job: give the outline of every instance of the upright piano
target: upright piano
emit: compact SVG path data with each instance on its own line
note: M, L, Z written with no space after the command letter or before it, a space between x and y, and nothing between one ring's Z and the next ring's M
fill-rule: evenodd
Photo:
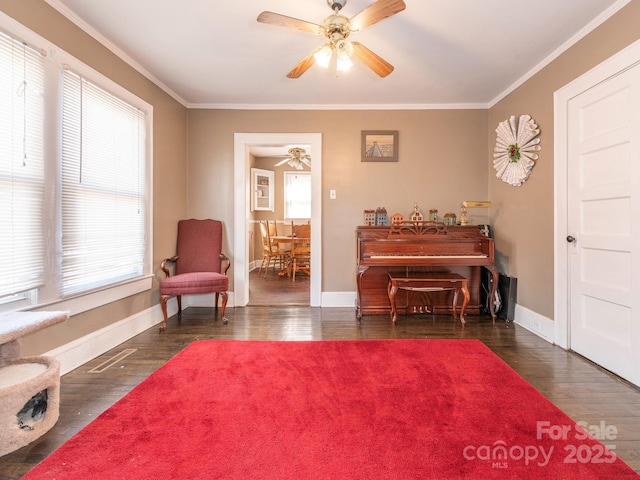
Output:
M446 272L457 273L467 278L470 298L466 311L471 314L478 314L482 312L480 289L482 276L482 268L486 268L491 276L489 299L494 299L498 281L498 274L494 260L494 240L483 234L478 226L449 226L434 222L405 222L389 226L361 226L357 228L357 298L356 311L358 318L370 314L389 314L391 310L387 291L389 272L396 274L427 272ZM399 314L424 313L427 305L438 313L452 312L451 302L444 291L439 299L437 294L430 294L430 299L421 298L413 292L404 292L396 297L397 309ZM489 300L491 317L495 320L494 303Z

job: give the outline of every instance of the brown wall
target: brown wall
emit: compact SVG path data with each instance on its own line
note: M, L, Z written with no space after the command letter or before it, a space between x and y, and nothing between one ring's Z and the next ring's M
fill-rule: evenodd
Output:
M224 220L228 244L233 246L233 209L229 206L232 201L234 133L321 133L323 153L322 166L322 198L323 254L322 291L329 292L355 291L355 228L362 223L363 210L385 205L390 215L399 212L408 217L416 200L425 212L436 207L442 215L448 211L459 212L460 201L487 199L487 167L486 152L487 112L483 110L372 111L263 111L189 110L189 214L193 216L213 216ZM361 130L399 130L399 163L361 162ZM330 188L337 190L337 200L328 200Z
M500 270L518 278L518 304L553 320L554 292L554 154L554 114L553 93L617 52L640 38L640 1L633 0L610 19L588 35L524 84L489 110L490 141L488 150L490 159L495 139L494 129L499 123L512 115L529 114L541 128L541 150L540 157L527 182L522 187L512 187L495 177L495 170L491 168L489 186L490 197L495 207L492 214Z
M186 216L187 208L186 190L187 186L187 122L186 109L154 84L73 24L42 0L0 0L0 10L146 101L154 107L153 176L154 199L153 231L154 235L153 256L154 273L158 279L158 267L161 260L174 254L177 220ZM160 301L155 280L153 290L74 316L67 321L22 339L23 345L23 355L39 354L65 344L144 310Z

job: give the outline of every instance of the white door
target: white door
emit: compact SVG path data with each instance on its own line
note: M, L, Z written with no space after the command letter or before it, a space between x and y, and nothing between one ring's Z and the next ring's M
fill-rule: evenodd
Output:
M568 107L568 242L570 293L570 348L633 383L640 384L640 266L640 67L636 66L590 89L570 100Z

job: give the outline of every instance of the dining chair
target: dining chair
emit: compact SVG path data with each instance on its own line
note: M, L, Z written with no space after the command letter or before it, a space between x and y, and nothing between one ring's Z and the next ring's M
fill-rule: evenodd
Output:
M278 264L281 271L285 268L289 251L282 248L278 243L273 241L271 237L273 235L271 231L276 232L275 221L270 225L269 221L261 221L260 225L262 240L263 256L261 265L260 265L258 274L260 274L264 267L264 275L265 279L272 262L274 269Z
M273 237L278 235L277 227L277 223L274 219L272 222L268 220L264 221L267 223L268 231L270 237Z
M295 238L291 246L291 258L289 262L289 271L293 281L295 281L296 272L303 272L310 275L311 234L310 229L310 224L294 225L292 221L292 233Z

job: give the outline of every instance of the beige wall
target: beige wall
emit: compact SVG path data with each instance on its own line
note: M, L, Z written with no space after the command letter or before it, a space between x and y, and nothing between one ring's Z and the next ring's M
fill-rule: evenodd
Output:
M233 212L232 203L234 133L322 133L322 174L323 278L322 291L329 292L355 291L355 228L362 223L363 210L385 205L390 215L399 212L408 217L416 200L425 212L436 207L441 215L449 211L458 212L461 200L483 200L487 198L488 171L486 155L488 112L483 110L373 111L257 111L189 110L189 180L188 199L190 216L219 218L224 221L227 248L233 245ZM361 162L361 130L399 130L399 163ZM328 200L329 189L337 190L337 200Z
M154 235L153 256L154 272L159 279L158 267L161 260L174 254L177 220L186 216L187 208L186 188L187 184L187 124L186 109L163 91L62 16L42 0L0 0L0 10L135 94L154 107L154 148L153 170L154 203L153 230ZM159 299L156 280L152 290L75 316L67 321L22 339L24 355L40 354L62 345L142 311L157 303Z
M512 115L530 114L541 129L541 150L539 159L528 181L522 187L512 187L495 177L495 170L491 168L489 185L490 197L495 207L492 214L500 270L518 278L518 304L553 320L554 286L553 278L554 270L554 225L554 125L553 96L554 92L617 52L640 38L640 1L634 0L624 8L503 100L489 110L490 141L488 151L490 157L495 139L494 130L498 123Z

